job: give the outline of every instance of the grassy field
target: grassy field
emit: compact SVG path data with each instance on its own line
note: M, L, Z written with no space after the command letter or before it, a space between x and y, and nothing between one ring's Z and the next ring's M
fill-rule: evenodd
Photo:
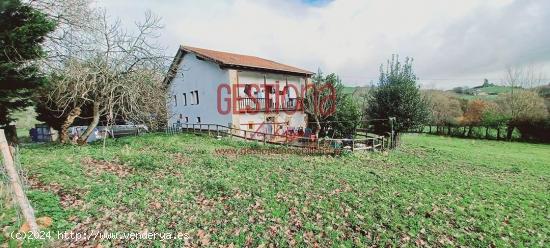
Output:
M252 143L214 139L190 135L148 135L108 141L104 152L100 143L87 146L36 145L21 148L20 159L29 179L30 189L28 193L38 216L48 216L54 219L50 231L166 232L188 235L188 241L180 240L104 240L100 242L103 246L148 244L158 246L168 242L180 247L187 242L191 245L253 247L272 244L279 247L294 246L342 246L346 247L376 245L459 246L479 247L496 246L546 246L550 241L550 145L471 140L421 135L403 136L403 147L388 153L358 153L338 156L262 155L221 155L215 149L236 149L262 147ZM2 208L0 223L5 233L0 241L15 247L18 243L5 235L19 228L13 209ZM49 243L54 246L64 245L63 241L55 240ZM27 242L23 245L38 246L41 242ZM93 245L100 241L88 240Z

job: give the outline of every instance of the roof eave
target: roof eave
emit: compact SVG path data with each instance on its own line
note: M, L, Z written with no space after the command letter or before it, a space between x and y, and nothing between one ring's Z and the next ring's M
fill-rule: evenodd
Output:
M262 72L266 72L278 74L282 74L300 76L310 77L315 73L309 72L300 72L284 70L280 70L265 68L249 66L241 65L227 64L223 64L223 63L219 66L223 69L236 69L254 71Z

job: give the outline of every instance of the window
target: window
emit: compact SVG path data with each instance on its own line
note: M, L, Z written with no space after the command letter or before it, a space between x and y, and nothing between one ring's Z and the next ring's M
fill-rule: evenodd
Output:
M181 114L179 114L179 119L182 119L183 117L183 115Z
M253 130L254 124L251 120L248 124L248 128L249 130Z
M189 121L189 117L185 117L185 122L188 123Z
M184 106L187 106L187 98L186 93L183 93L183 98Z
M194 91L192 91L190 92L192 99L191 105L198 105L199 103L199 98L198 91L196 90Z
M199 103L199 95L197 90L194 91L196 99L196 100L195 104L198 105Z
M197 123L201 123L201 118L199 117L197 117Z
M174 106L177 106L177 95L175 95L173 96L174 100Z

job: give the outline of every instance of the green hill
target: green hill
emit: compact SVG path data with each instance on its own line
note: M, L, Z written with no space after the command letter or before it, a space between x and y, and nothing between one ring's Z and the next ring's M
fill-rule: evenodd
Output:
M470 88L466 87L457 87L448 91L455 93L458 97L466 99L494 99L500 94L510 92L512 88L507 86L492 85L488 86L478 86Z

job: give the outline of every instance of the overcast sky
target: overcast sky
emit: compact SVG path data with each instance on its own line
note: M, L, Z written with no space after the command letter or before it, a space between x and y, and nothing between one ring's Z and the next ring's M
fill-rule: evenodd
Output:
M180 44L257 56L314 71L320 68L325 72L337 72L347 85L363 85L378 81L379 65L396 53L414 58L414 67L423 87L446 89L461 85L477 86L486 78L497 83L503 78L503 70L508 66L534 65L550 78L550 0L406 0L400 1L382 0L241 0L213 1L161 0L100 0L95 4L106 8L111 16L120 18L124 23L129 24L141 19L146 9L163 18L164 29L159 41L166 46L170 55L175 54Z

